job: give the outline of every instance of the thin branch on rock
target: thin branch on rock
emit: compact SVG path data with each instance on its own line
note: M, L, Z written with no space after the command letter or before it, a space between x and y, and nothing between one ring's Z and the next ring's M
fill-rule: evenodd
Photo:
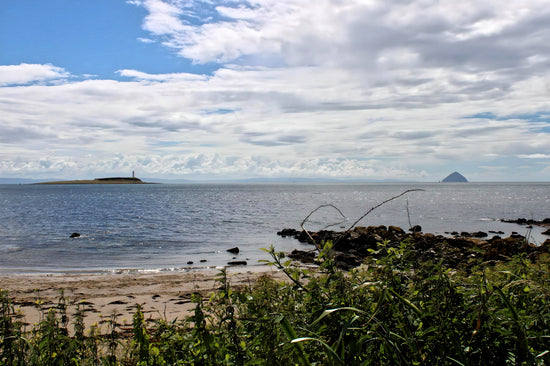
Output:
M409 227L410 228L412 228L412 225L410 217L409 207L408 196L406 199L406 210L408 219Z
M336 210L344 219L342 221L325 226L323 229L325 229L331 226L337 225L343 223L346 219L345 215L342 212L339 208L332 204L324 204L319 206L310 212L304 219L301 223L300 225L303 231L306 233L317 249L318 251L322 251L320 246L313 238L310 233L307 229L305 229L304 225L311 216L312 215L317 211L323 208L330 207Z
M406 194L411 192L420 191L425 191L422 189L410 189L405 191L378 204L370 209L360 217L345 231L340 235L338 239L334 244L338 243L340 239L348 233L363 219L369 214L373 211L381 206ZM304 231L315 246L318 251L320 252L322 248L315 240L310 233L304 226L304 225L311 216L313 214L317 211L323 208L330 207L338 211L341 216L345 219L345 216L340 209L333 204L324 204L319 206L310 212L304 219L300 225L303 231ZM324 228L339 224L346 220L341 221L341 222L329 225ZM409 214L408 205L408 199L407 202L407 214ZM410 215L409 217L409 225L410 223Z
M360 217L344 232L342 234L335 244L343 237L348 233L364 218L373 211L381 206L402 196L408 193L416 191L425 191L422 189L410 189L405 191L400 194L390 198L382 202L368 210L367 212Z

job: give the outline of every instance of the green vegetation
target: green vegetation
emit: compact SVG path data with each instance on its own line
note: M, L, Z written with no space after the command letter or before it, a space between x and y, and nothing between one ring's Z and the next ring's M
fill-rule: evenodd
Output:
M6 291L0 294L0 364L8 365L397 365L542 365L550 363L550 259L544 254L534 263L521 256L494 266L480 266L467 274L432 262L419 263L408 249L412 244L406 241L396 248L381 242L362 267L346 273L336 268L331 253L331 242L327 242L320 254L320 267L314 271L299 268L271 248L266 250L271 257L270 264L287 273L290 281L278 282L265 275L244 288L233 288L225 272L221 271L218 278L219 288L207 299L195 295L194 314L178 321L158 320L151 324L146 322L139 306L134 316L132 329L124 333L113 316L107 334L100 334L97 328L85 329L80 313L69 323L66 313L66 302L61 294L57 308L44 311L42 322L26 330Z

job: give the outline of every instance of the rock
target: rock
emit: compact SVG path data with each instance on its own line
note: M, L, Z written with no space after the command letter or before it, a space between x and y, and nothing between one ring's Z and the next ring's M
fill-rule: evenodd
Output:
M476 232L471 235L476 238L480 238L487 237L488 235L487 233L480 231Z
M205 259L201 259L200 262L203 263L208 261Z
M550 218L546 218L540 221L538 221L531 219L522 218L519 218L515 219L510 219L512 220L506 219L501 219L500 221L508 223L513 223L521 225L529 225L548 226L550 223Z
M227 249L227 252L234 254L238 254L240 251L238 247L234 247L234 248Z
M472 234L471 234L467 232L462 232L461 231L460 236L465 237L472 237Z
M229 265L234 266L245 265L246 267L247 263L246 261L231 261L227 263Z
M290 236L295 237L293 236L299 235L300 232L298 230L294 229L287 228L277 232L277 235L284 237L288 237Z
M359 256L352 254L346 253L336 252L334 256L334 259L338 267L343 269L345 270L349 270L358 266L362 264L362 260Z
M420 225L416 225L414 226L410 228L409 227L409 231L413 232L414 233L422 232L422 227Z
M70 237L71 238L76 238L81 236L82 235L76 232L75 232L71 234Z
M547 230L541 233L544 235L550 235L550 229Z
M508 261L518 254L524 253L530 261L535 261L542 253L550 253L550 238L541 246L530 245L523 236L516 233L511 237L503 239L498 236L488 239L478 239L487 235L483 232L473 233L478 237L474 240L471 233L462 232L469 237L444 237L439 235L416 233L407 233L395 227L376 226L366 227L359 226L350 231L338 232L324 230L310 233L317 243L321 244L323 240L332 240L334 244L333 249L335 264L344 271L360 265L368 258L384 256L386 251L380 249L379 243L385 242L384 246L388 248L399 248L404 241L409 241L405 255L408 260L420 262L430 261L434 263L439 263L448 268L453 268L468 271L480 264L486 265L495 264L501 261ZM316 263L316 250L306 251L295 250L287 256L292 259L307 263Z
M289 258L299 261L303 263L314 263L316 256L315 252L311 251L304 251L295 249L289 254L288 255Z
M195 263L192 261L188 261L187 264L190 264L188 265Z

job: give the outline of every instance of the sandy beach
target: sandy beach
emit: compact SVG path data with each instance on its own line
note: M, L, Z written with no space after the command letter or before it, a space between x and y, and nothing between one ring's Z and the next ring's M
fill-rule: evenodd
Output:
M23 321L29 326L39 322L48 308L57 306L62 291L67 300L70 324L78 303L85 312L85 323L87 327L96 324L104 331L107 327L106 323L114 313L118 323L122 325L131 325L136 304L140 304L146 319L156 319L163 318L169 320L182 319L195 308L190 296L194 293L200 293L204 298L214 291L219 284L216 280L220 272L218 268L183 272L159 272L155 273L139 272L111 274L62 274L40 275L0 275L0 288L8 291L16 310L24 314ZM257 277L264 274L280 278L285 276L272 267L268 266L241 267L227 267L228 278L232 286L240 286L252 284Z

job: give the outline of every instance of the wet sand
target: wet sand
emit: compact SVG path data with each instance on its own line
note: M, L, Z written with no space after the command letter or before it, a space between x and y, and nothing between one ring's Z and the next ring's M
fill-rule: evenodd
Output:
M197 271L181 272L103 274L76 274L34 275L0 275L0 288L8 291L16 310L22 312L22 321L30 327L41 320L48 308L57 306L62 292L67 301L69 320L69 328L72 329L73 318L78 303L84 311L86 328L96 323L103 332L108 328L107 322L115 313L117 323L124 325L131 325L137 304L141 304L145 319L164 319L169 320L182 319L191 314L195 306L191 299L192 293L198 293L204 297L209 296L220 284L216 280L220 272L217 268ZM258 276L265 274L281 279L285 276L272 267L266 266L256 266L252 267L227 267L227 273L231 286L244 286L252 284Z

